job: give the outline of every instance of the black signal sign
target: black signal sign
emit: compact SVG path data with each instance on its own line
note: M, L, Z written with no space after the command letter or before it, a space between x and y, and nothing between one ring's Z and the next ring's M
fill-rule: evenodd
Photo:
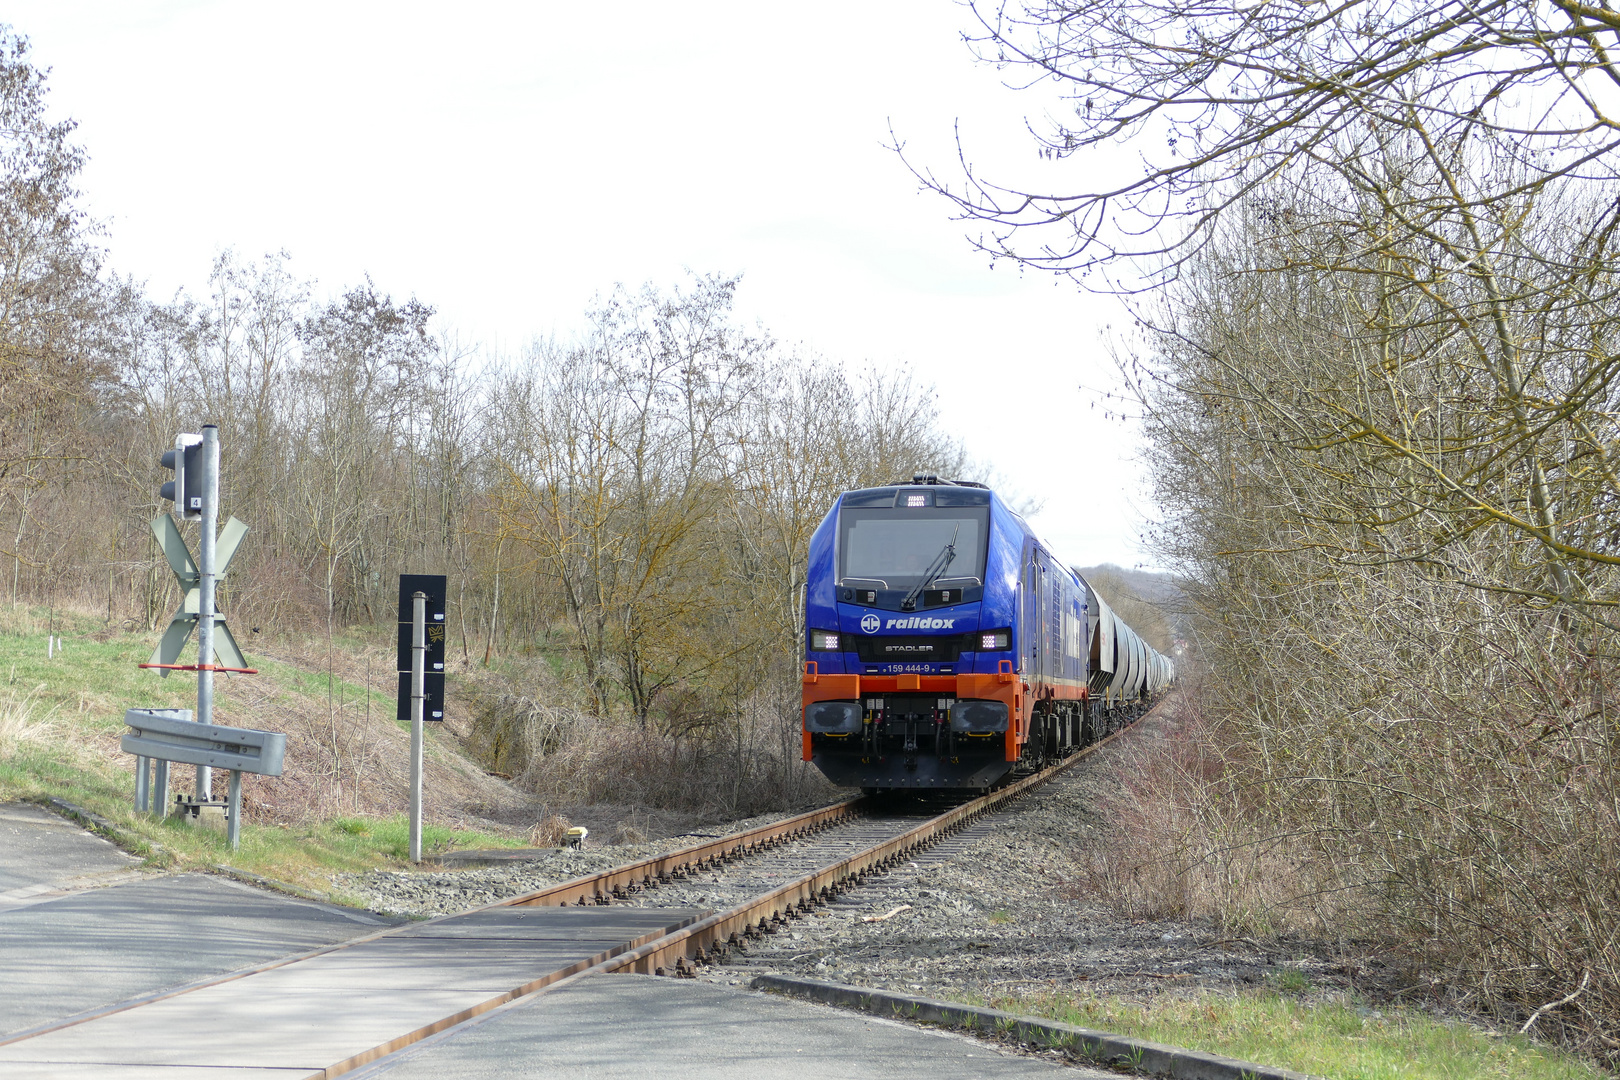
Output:
M444 673L429 670L424 675L424 692L423 721L428 722L441 722L445 719L444 704ZM407 723L411 722L411 671L398 672L398 692L396 716L399 721Z
M437 623L430 621L425 624L425 643L424 670L429 673L438 672L442 673L445 669L447 626L442 622ZM398 671L409 672L412 667L412 648L413 626L409 621L398 625L397 644Z
M441 575L401 574L399 581L399 619L397 631L397 661L398 681L397 718L408 723L411 717L411 676L413 661L414 594L420 590L426 595L424 636L426 648L424 656L424 722L444 721L444 678L448 626L446 616L447 576Z
M424 575L402 574L399 578L399 623L410 624L413 620L413 596L418 590L426 594L426 622L430 626L436 623L444 624L446 620L447 577L443 575ZM409 670L410 665L407 661L401 669Z

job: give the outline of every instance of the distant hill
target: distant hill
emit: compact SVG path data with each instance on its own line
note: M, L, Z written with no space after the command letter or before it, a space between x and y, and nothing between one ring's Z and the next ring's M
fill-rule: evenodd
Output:
M1184 595L1175 576L1171 574L1124 568L1111 563L1088 567L1074 567L1075 571L1101 588L1100 580L1121 583L1139 598L1156 603L1178 600Z
M1073 568L1090 583L1120 617L1155 648L1165 652L1170 650L1175 639L1187 637L1186 619L1182 611L1184 594L1173 575L1126 568L1110 563L1097 566Z

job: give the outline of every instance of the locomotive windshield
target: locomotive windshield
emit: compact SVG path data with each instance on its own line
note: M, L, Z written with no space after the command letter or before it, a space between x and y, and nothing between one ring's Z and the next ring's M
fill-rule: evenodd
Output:
M905 589L919 585L941 552L954 541L955 555L936 579L936 583L983 583L989 507L928 507L846 507L840 511L837 557L839 582L857 582L889 589Z

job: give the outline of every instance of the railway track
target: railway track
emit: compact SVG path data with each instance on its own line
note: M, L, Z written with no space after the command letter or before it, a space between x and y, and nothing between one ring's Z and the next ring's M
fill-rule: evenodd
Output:
M878 886L883 872L942 842L949 848L969 825L1054 777L1117 738L1118 734L999 791L934 815L891 813L867 800L853 800L478 908L405 925L75 1014L0 1039L0 1069L27 1064L32 1075L105 1074L135 1066L166 1069L178 1065L329 1079L365 1068L367 1075L393 1067L388 1062L506 1015L506 1010L593 974L611 972L684 975L860 885Z
M572 977L609 971L682 976L770 932L956 833L1097 752L1135 726L1136 721L1059 762L996 791L934 815L886 813L873 797L857 798L771 824L497 902L486 908L629 903L639 906L730 906L700 921L618 955Z

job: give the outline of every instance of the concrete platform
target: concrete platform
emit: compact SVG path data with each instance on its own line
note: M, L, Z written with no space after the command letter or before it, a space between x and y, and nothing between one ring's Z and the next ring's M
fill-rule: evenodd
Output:
M133 998L389 928L395 921L273 894L215 877L187 873L81 892L0 913L0 1037Z
M1070 1080L1118 1080L1118 1073L1071 1067L1003 1051L957 1035L693 980L609 974L592 976L514 1004L466 1026L380 1060L351 1074L357 1080L504 1080L511 1077L567 1077L571 1080L803 1080L974 1080L978 1078L1066 1077Z
M0 804L0 911L38 901L43 897L115 878L136 876L134 870L141 861L57 814L31 804L14 802Z
M140 861L61 816L33 804L0 803L0 1037L117 1002L387 928L400 921L291 898L210 876L139 872Z
M0 1075L90 1078L146 1075L140 1070L199 1070L189 1074L242 1076L307 1075L501 1001L515 991L560 970L597 962L610 954L697 920L705 913L694 909L601 908L505 908L405 926L384 936L361 941L0 1045Z

